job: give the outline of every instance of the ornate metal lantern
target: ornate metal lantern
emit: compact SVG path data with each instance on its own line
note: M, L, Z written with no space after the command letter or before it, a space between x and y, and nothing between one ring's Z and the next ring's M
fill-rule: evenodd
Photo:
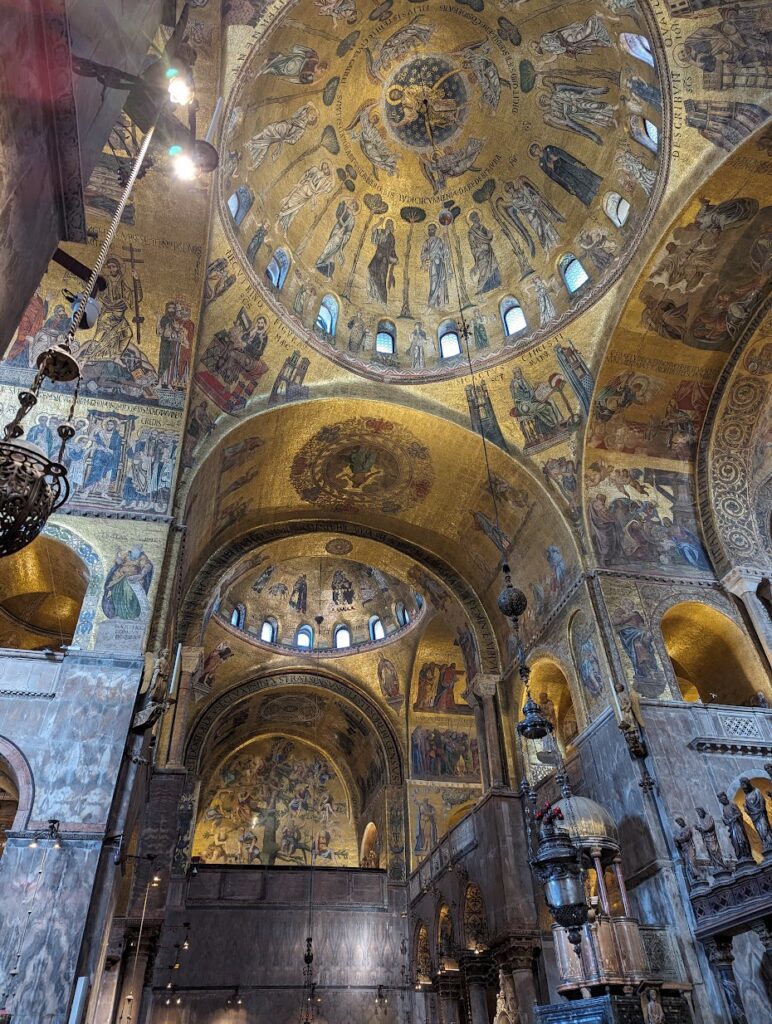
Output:
M70 492L66 468L63 461L66 444L75 432L72 422L80 379L80 367L70 351L71 334L64 344L46 349L37 359L38 370L31 388L19 392L19 407L13 419L4 428L4 436L0 441L0 557L19 551L35 539L44 527L49 516L67 500ZM57 433L61 441L56 460L52 459L38 447L22 440L24 433L23 420L37 403L40 390L45 379L55 383L77 381L67 420L58 426Z
M502 567L504 579L504 586L497 599L498 606L503 615L513 620L515 627L520 616L525 612L527 605L527 599L524 593L513 585L509 565L505 563Z
M541 813L538 848L532 859L533 868L544 888L545 903L557 924L567 929L569 941L577 947L581 941L581 927L588 922L589 910L586 898L584 872L578 852L567 830L556 826L555 822L564 820L561 808L549 807Z
M553 726L543 713L540 707L532 697L530 691L526 691L527 698L523 707L523 718L516 726L518 734L528 740L542 739L553 731Z

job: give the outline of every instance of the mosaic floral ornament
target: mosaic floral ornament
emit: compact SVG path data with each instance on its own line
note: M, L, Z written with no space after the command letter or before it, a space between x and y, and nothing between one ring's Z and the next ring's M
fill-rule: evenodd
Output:
M403 426L384 419L358 417L323 427L296 453L291 470L291 481L300 497L307 502L345 511L369 507L386 514L396 515L425 500L431 491L434 479L434 472L428 449Z

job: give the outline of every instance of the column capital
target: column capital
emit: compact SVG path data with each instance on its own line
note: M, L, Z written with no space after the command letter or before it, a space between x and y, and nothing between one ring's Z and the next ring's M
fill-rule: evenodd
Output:
M761 582L770 577L770 571L758 567L748 566L736 566L729 570L721 579L722 586L731 593L741 598L748 593L755 593Z
M182 647L180 665L181 672L192 674L196 673L202 665L204 649L203 647Z
M435 977L436 984L438 993L441 998L452 999L460 999L462 987L460 975L458 971L439 971Z
M540 947L539 933L535 931L518 933L504 939L492 952L494 961L497 966L511 971L518 970L530 970L537 952Z
M499 676L495 674L485 673L478 673L471 682L471 689L474 694L480 698L493 697L496 695L498 684L500 680Z
M719 935L705 941L704 945L710 962L713 967L717 969L730 969L734 960L734 955L732 947L732 940L731 936Z
M485 986L488 984L491 972L493 968L492 959L486 954L479 954L469 951L462 957L461 965L467 984Z

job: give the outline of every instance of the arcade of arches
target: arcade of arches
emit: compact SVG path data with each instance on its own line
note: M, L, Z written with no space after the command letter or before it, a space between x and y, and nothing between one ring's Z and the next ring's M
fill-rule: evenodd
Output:
M72 494L29 547L0 560L0 1011L12 1024L306 1024L338 1021L428 1024L757 1024L772 1019L772 343L770 339L772 26L763 0L174 0L51 5L36 1L4 15L2 78L0 184L0 411L5 424L34 378L38 354L67 335L71 296L83 287L71 259L92 267L144 135L132 76L157 60L186 59L195 85L198 136L209 132L220 158L214 173L178 181L167 146L172 108L166 109L111 246L97 319L72 339L83 374L64 460ZM583 866L585 910L577 955L531 862L553 826ZM54 459L73 395L67 385L44 386L25 423L25 439ZM498 608L505 564L528 603L516 622ZM531 696L548 726L533 738Z

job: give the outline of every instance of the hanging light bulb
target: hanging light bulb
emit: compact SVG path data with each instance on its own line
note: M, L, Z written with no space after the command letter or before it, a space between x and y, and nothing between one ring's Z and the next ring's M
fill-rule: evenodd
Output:
M170 100L172 104L186 106L190 104L194 97L194 89L190 70L183 66L179 67L169 67L166 72L167 86Z

